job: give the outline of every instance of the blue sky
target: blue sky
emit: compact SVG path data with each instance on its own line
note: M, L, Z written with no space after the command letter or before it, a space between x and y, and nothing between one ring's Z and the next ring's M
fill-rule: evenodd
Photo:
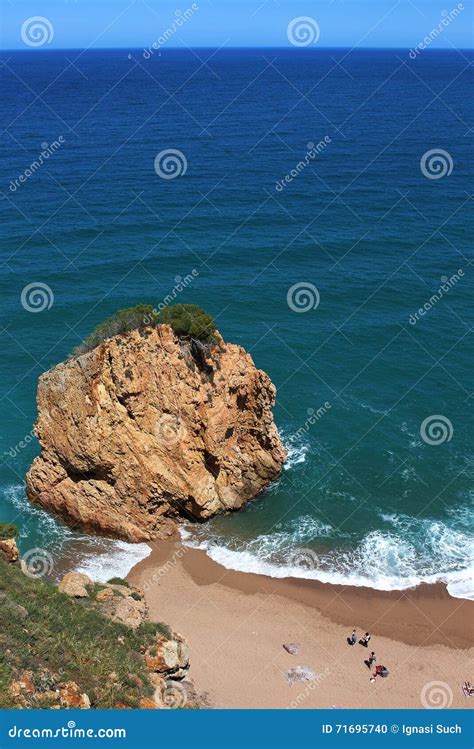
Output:
M439 24L446 13L459 5L456 0L337 0L201 0L195 0L198 8L166 42L167 46L215 47L225 44L229 46L289 46L287 31L289 22L296 17L305 16L317 21L320 33L317 45L323 47L414 47ZM21 36L21 27L28 17L40 16L48 20L54 31L53 39L40 49L119 47L148 47L182 14L193 5L192 0L15 0L10 3L4 0L1 45L3 49L28 49ZM463 0L464 9L429 46L433 49L443 47L469 48L473 46L472 25L472 0Z

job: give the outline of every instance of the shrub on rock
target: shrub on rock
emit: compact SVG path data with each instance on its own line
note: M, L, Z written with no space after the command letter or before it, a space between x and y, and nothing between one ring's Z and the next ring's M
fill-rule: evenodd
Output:
M98 325L93 331L79 346L74 349L73 354L78 355L83 354L93 349L106 339L129 331L143 328L156 322L157 318L152 306L148 304L140 304L136 306L119 310L111 316Z
M178 304L162 309L159 313L157 319L157 324L165 324L169 325L177 336L198 340L204 342L211 342L216 340L215 334L216 328L213 317L207 313L198 306L193 304Z

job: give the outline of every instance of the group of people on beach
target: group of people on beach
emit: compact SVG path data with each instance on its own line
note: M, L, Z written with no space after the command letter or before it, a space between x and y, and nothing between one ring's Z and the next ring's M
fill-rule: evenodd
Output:
M385 665L375 665L375 668L369 681L374 682L377 676L386 677L390 674ZM374 651L371 651L370 655L365 662L365 663L370 670L376 663L377 659ZM371 638L370 632L365 632L365 633L358 642L367 649ZM347 638L349 645L354 646L358 640L357 630L354 628L350 637Z

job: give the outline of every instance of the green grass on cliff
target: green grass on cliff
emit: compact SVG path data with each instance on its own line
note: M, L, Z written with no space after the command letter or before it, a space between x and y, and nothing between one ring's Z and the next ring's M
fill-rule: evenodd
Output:
M0 559L0 708L13 708L17 703L9 694L9 686L25 671L32 671L34 684L41 686L45 671L57 675L53 683L74 680L89 697L93 708L113 708L118 702L130 707L137 707L141 697L153 693L143 661L139 653L140 646L150 638L150 623L135 632L123 625L112 622L93 609L88 599L78 602L61 593L51 584L25 576L19 568ZM32 703L31 707L41 706Z
M0 540L6 540L13 539L17 538L18 534L18 529L15 525L7 523L0 523Z

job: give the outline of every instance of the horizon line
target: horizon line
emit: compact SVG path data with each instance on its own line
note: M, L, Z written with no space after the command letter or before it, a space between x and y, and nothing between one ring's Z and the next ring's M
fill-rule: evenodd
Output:
M155 51L163 51L166 49L176 51L185 51L195 49L204 49L224 51L225 50L263 50L267 49L278 50L290 50L302 53L336 49L356 51L363 50L398 50L409 51L417 47L399 46L357 46L353 47L340 45L328 46L294 47L293 45L277 46L272 45L260 46L249 45L229 46L198 45L176 46L170 45ZM47 48L43 47L39 48L25 48L21 47L5 48L0 48L0 53L5 52L14 52L37 53L69 51L81 51L81 52L92 51L146 50L152 48L148 46L130 46L93 47L79 47L73 46L69 47ZM474 47L440 47L428 49L424 49L423 53L433 53L445 51L459 51L470 52L474 51Z

